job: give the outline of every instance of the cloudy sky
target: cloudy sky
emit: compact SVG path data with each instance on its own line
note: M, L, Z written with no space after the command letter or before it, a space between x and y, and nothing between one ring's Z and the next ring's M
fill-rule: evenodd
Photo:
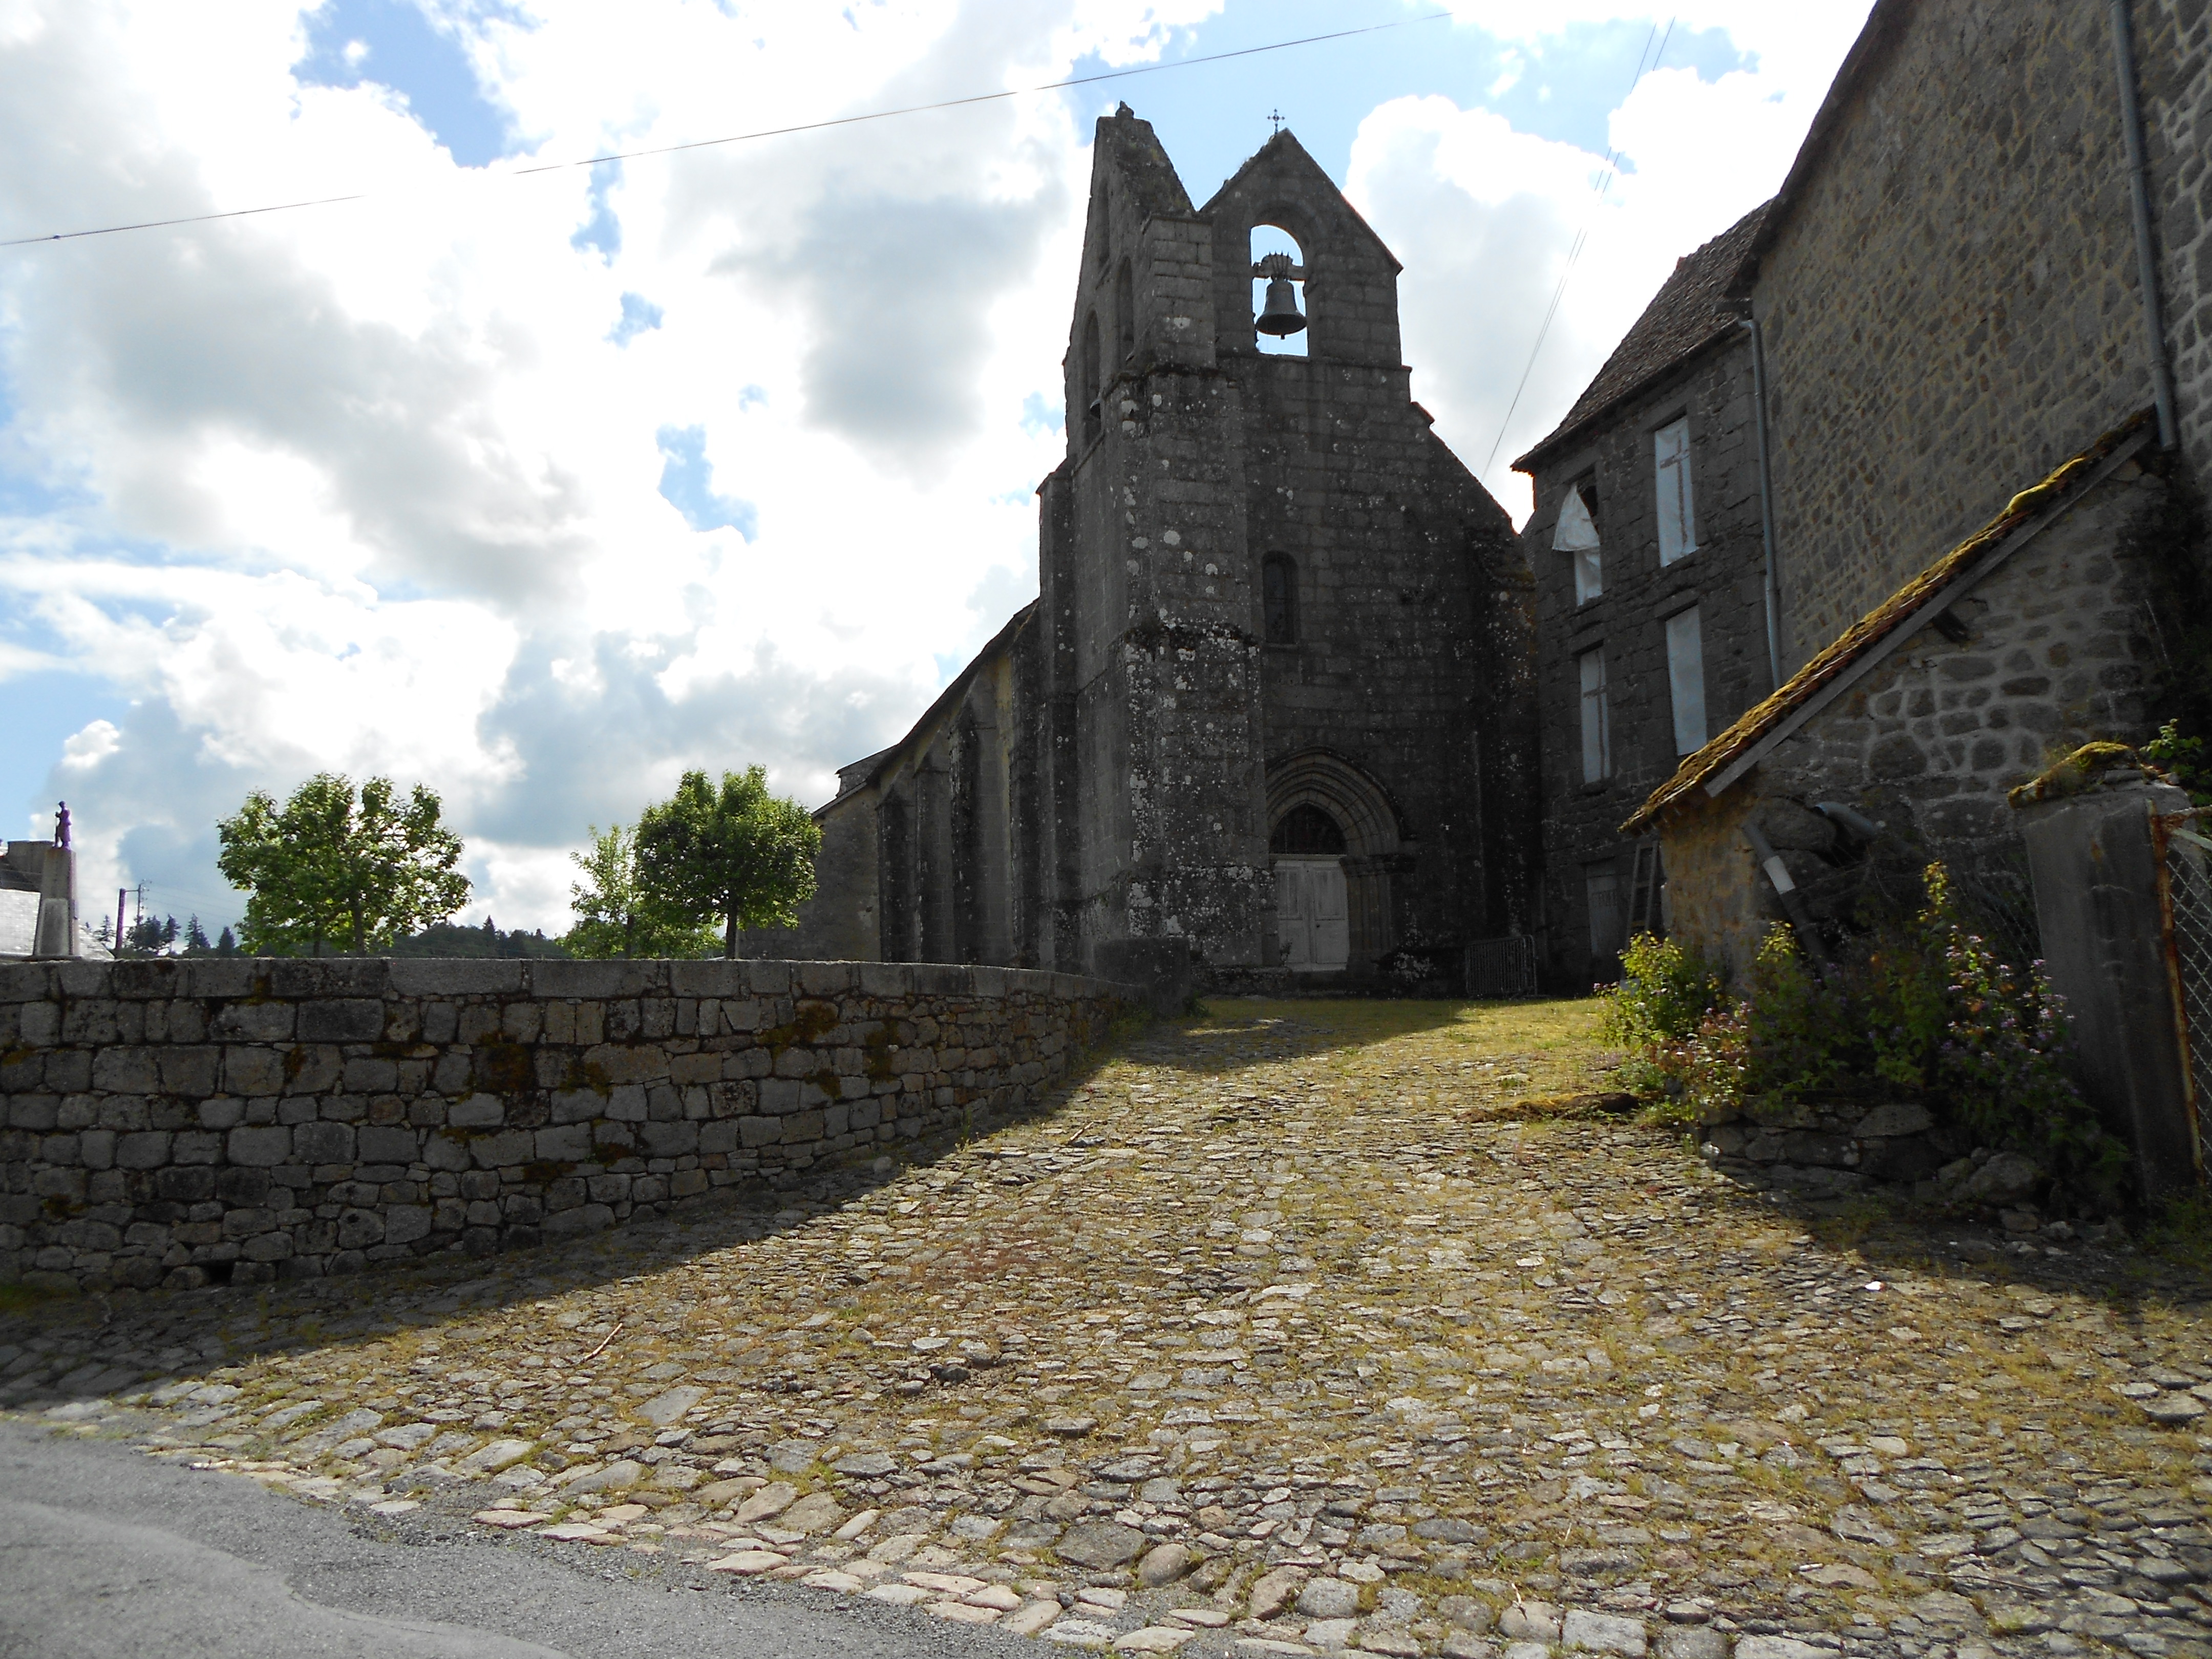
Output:
M1035 486L1063 453L1060 380L1094 118L1124 98L1155 125L1198 202L1285 119L1396 252L1414 396L1517 518L1528 498L1509 461L1555 422L1674 264L1772 191L1867 9L1866 0L0 0L0 240L356 193L364 199L200 225L0 248L0 809L9 836L46 835L55 799L71 802L88 897L143 881L149 907L219 924L241 908L214 869L214 823L257 786L282 793L325 768L431 783L470 843L471 921L564 927L571 848L667 791L684 768L766 763L778 787L814 805L833 793L835 765L883 746L1035 588ZM963 107L592 167L517 170L1120 70L1147 73ZM1188 59L1384 22L1379 33L1206 64ZM1530 353L1575 245L1587 237L1540 352Z

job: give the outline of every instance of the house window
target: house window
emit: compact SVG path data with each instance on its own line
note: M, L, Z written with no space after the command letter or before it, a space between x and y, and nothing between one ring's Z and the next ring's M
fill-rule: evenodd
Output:
M1587 604L1602 593L1601 539L1595 524L1596 492L1594 484L1586 481L1571 487L1558 516L1553 547L1571 556L1577 604Z
M1609 707L1604 655L1601 647L1582 653L1577 658L1580 692L1583 778L1586 783L1600 782L1609 777L1611 772Z
M1655 450L1660 560L1663 567L1697 550L1688 421L1683 417L1660 429L1655 435Z
M1610 866L1586 867L1585 884L1591 956L1605 958L1620 953L1626 939L1626 919L1623 912L1618 872Z
M1297 638L1296 565L1287 555L1272 552L1264 557L1262 566L1263 622L1266 643L1272 645L1293 645Z
M1699 612L1695 606L1668 617L1664 624L1676 755L1687 755L1705 746L1708 736L1705 707L1705 692Z

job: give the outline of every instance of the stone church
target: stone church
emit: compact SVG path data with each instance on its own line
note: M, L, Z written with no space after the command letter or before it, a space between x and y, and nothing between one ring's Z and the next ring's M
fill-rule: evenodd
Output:
M839 794L821 811L820 891L779 952L830 958L1010 964L1141 979L1196 970L1218 985L1303 975L1321 984L1439 969L1455 979L1462 946L1526 928L1536 823L1531 602L1527 563L1508 516L1431 430L1401 359L1395 258L1291 134L1279 132L1196 209L1150 126L1125 106L1097 124L1086 231L1065 362L1067 456L1040 486L1039 599L1014 616L897 744L842 769ZM1271 253L1255 258L1255 228L1272 227ZM1262 331L1292 349L1263 353Z

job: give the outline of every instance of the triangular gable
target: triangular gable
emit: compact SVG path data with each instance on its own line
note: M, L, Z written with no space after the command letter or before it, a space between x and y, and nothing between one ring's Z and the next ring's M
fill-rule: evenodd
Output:
M1349 224L1365 237L1388 263L1394 276L1404 269L1389 248L1343 194L1341 189L1287 129L1278 132L1254 153L1199 211L1200 217L1212 219L1219 205L1231 195L1263 191L1269 179L1277 177L1322 185Z

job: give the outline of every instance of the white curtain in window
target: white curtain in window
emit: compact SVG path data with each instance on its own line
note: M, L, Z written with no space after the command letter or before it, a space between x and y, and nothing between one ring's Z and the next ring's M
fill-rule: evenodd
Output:
M1662 428L1654 435L1660 558L1663 567L1697 550L1688 421L1684 417Z
M1699 611L1694 607L1667 618L1665 624L1667 654L1677 756L1686 755L1704 746L1708 738Z
M1583 653L1577 659L1580 687L1583 775L1584 782L1600 782L1610 775L1609 711L1604 654L1601 647Z
M1579 486L1570 489L1558 517L1553 544L1554 550L1567 552L1571 556L1577 604L1585 604L1602 592L1601 538L1593 520L1585 490Z

